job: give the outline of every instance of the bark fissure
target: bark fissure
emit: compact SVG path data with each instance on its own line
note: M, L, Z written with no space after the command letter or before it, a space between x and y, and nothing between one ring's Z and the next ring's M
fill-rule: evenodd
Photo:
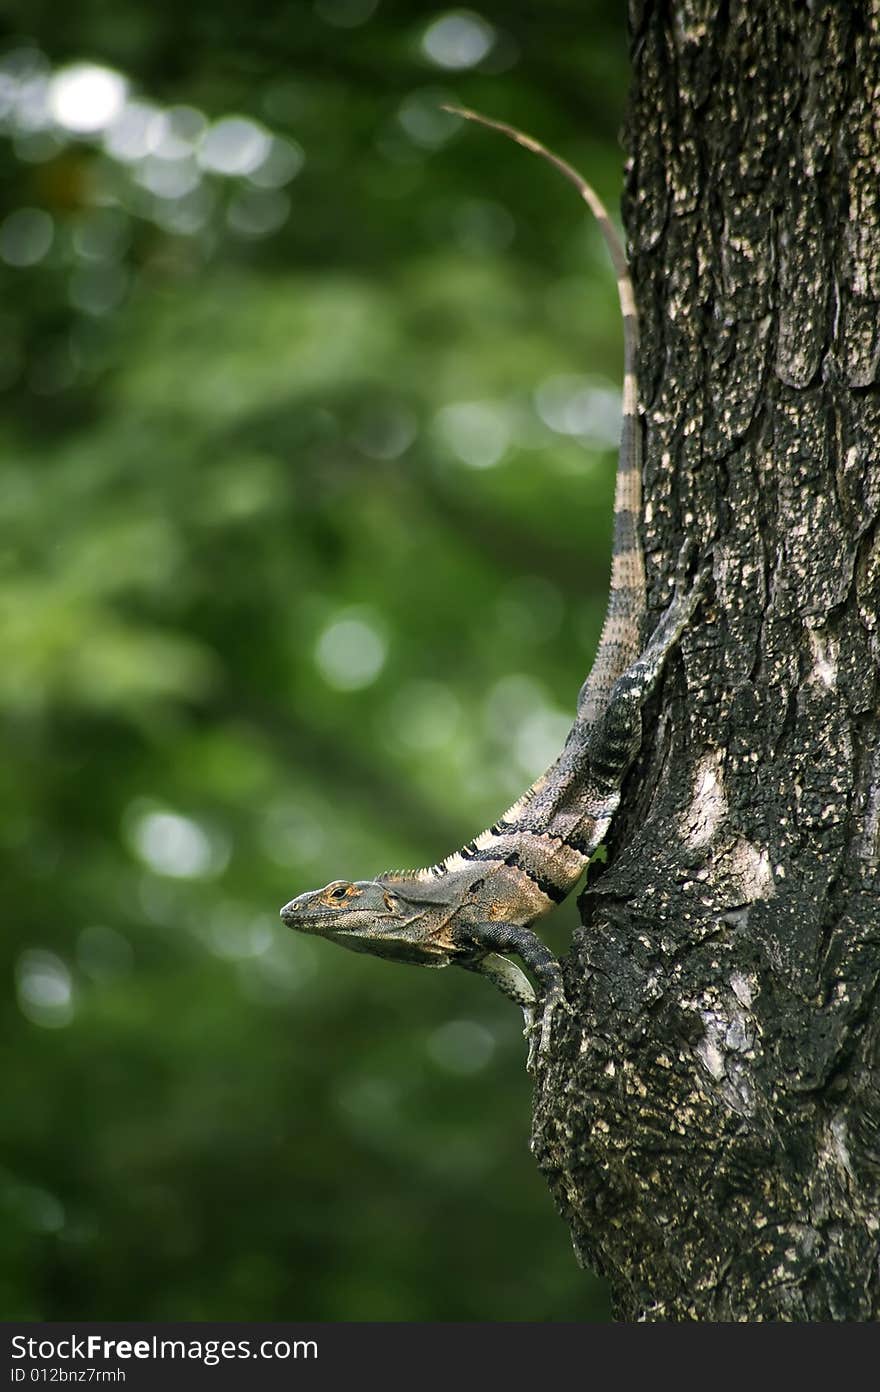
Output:
M634 73L625 211L643 323L640 384L646 430L644 535L652 607L660 610L683 534L713 548L714 590L670 665L614 830L608 865L581 896L582 924L566 967L575 1012L536 1101L533 1147L585 1261L608 1274L619 1315L626 1318L865 1319L880 1315L880 525L880 2L755 6L677 0L632 6Z

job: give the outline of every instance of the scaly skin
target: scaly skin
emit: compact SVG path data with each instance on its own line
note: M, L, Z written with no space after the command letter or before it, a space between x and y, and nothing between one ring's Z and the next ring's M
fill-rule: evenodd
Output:
M572 167L524 133L466 110L459 115L499 131L548 161L576 186L596 217L616 270L624 330L623 424L617 474L612 572L608 606L596 659L579 696L577 715L559 758L493 826L438 864L410 872L388 872L368 881L338 881L292 899L280 912L291 928L326 938L350 949L431 968L455 965L484 974L522 1007L530 1042L528 1067L533 1070L549 1051L554 1012L567 1008L560 965L530 926L571 892L607 831L620 800L622 782L641 744L643 706L657 684L664 664L698 606L709 572L703 568L690 588L686 586L687 552L680 557L675 595L644 650L641 643L646 609L643 555L638 530L641 507L641 457L636 384L637 322L634 297L625 256L609 218L593 190ZM516 954L536 978L538 994L523 971L504 954Z

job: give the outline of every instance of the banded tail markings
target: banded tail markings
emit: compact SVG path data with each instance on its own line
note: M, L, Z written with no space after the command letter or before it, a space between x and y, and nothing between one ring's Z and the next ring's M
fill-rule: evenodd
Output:
M444 104L444 110L498 132L548 162L572 183L594 216L609 253L616 276L623 327L624 351L623 414L615 493L613 551L620 580L616 585L613 571L605 619L593 666L580 694L577 721L592 725L603 713L615 681L639 655L646 602L644 559L637 531L642 509L641 482L641 444L637 384L638 318L634 292L625 251L605 206L590 184L573 166L529 135L514 127L466 108Z

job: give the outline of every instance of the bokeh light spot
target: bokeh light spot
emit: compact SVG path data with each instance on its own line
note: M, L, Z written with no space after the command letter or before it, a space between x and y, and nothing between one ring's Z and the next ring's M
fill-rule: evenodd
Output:
M14 1186L13 1193L16 1212L27 1227L33 1232L45 1234L53 1234L61 1232L66 1224L66 1215L64 1207L54 1194L40 1187L29 1185Z
M232 231L245 238L256 239L270 235L280 229L287 219L290 209L290 200L284 193L273 191L246 190L233 197L227 209L227 221Z
M95 262L111 261L119 259L126 249L130 238L129 220L116 208L96 208L91 210L74 226L72 237L74 249L78 257Z
M45 1028L60 1028L70 1024L74 1016L72 980L67 966L56 954L45 950L29 949L20 954L16 966L16 984L19 1008L24 1016L32 1023Z
M230 176L250 174L258 168L271 152L271 136L262 126L248 118L240 116L228 116L214 123L205 134L199 146L198 157L202 167L213 172Z
M203 113L192 107L182 105L173 107L157 115L153 135L153 152L159 159L180 160L192 154L207 127L207 120Z
M461 461L473 468L489 468L500 462L506 453L510 437L509 425L503 409L496 402L456 402L441 408L435 415L435 424L444 442Z
M160 199L175 200L187 195L197 188L201 179L201 173L194 160L189 158L175 159L164 158L157 154L146 157L140 164L135 177L140 185Z
M408 407L395 403L387 403L370 407L357 420L352 436L353 442L361 452L370 458L384 460L396 459L408 449L417 436L418 426L416 416Z
M121 74L107 67L89 63L77 63L60 69L52 78L49 85L49 110L59 125L77 134L90 134L106 128L120 115L125 103L127 84Z
M34 266L46 256L51 247L54 234L54 225L51 216L42 209L32 208L20 208L10 214L0 226L0 256L7 264L18 267Z
M128 274L120 265L106 264L98 266L87 266L74 271L70 278L69 289L70 302L77 308L86 313L97 316L108 313L117 307L124 300L128 287Z
M534 678L524 673L513 672L503 677L494 684L484 699L484 713L485 727L489 735L496 731L508 732L546 704L545 690Z
M268 153L261 163L247 176L250 182L260 188L280 188L298 175L305 162L305 156L301 147L294 141L276 136L272 138Z
M410 93L399 106L397 116L398 122L412 141L423 148L432 149L438 148L452 137L461 124L461 119L442 109L442 104L455 102L454 94L434 88L428 88Z
M517 760L525 775L530 778L536 777L556 759L562 750L573 722L573 713L568 715L548 707L543 707L529 714L518 727L514 741L514 749Z
M162 113L155 105L141 101L130 101L122 110L106 131L104 137L104 147L108 154L119 161L134 163L144 158L155 150L162 137Z
M231 960L243 960L258 957L270 949L277 936L276 922L267 915L249 916L244 906L226 905L216 912L205 926L205 934L209 948L217 956Z
M131 840L133 848L144 863L157 874L177 878L206 878L221 873L228 861L228 848L217 843L216 837L211 837L201 825L192 819L169 811L145 811L134 817L131 826Z
M495 29L480 15L468 10L460 10L447 13L430 24L422 37L422 48L428 58L440 67L452 70L463 70L473 67L489 54L495 42Z
M536 408L542 421L557 433L578 437L599 447L612 446L617 442L620 433L621 401L619 392L609 383L575 375L559 375L547 379L540 384L535 393Z
M385 664L388 648L387 640L376 618L364 610L337 616L322 632L315 647L315 661L326 682L340 691L352 691L365 688L374 682Z

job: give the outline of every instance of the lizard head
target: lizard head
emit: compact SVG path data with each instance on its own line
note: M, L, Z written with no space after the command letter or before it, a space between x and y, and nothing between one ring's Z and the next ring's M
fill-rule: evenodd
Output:
M326 938L352 950L408 962L442 965L438 957L443 955L426 919L426 903L412 901L381 880L347 882L337 879L321 889L299 895L281 909L281 918L289 927Z

